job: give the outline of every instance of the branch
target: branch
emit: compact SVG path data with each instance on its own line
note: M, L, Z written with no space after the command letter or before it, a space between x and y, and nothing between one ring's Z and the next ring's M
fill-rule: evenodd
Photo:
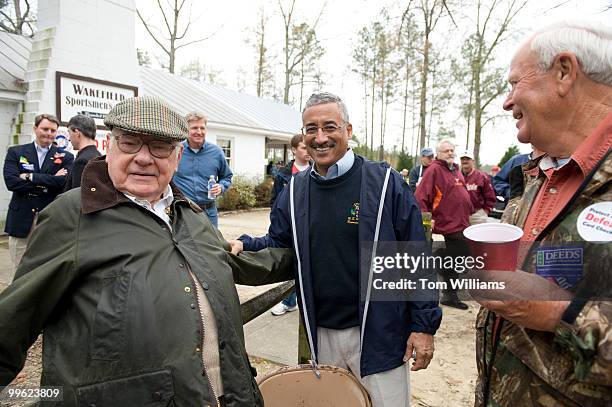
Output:
M20 30L23 34L23 30L22 27L25 22L27 25L27 18L29 14L30 10L30 5L28 0L25 0L26 8L25 12L24 12L21 24Z
M175 40L178 40L183 39L187 32L190 26L191 22L191 20L189 20L185 28L185 29L181 35L175 37Z
M189 45L207 40L214 36L216 33L216 32L206 37L191 41L188 42L177 46L175 46L175 50L185 47Z
M479 32L480 35L484 38L486 31L486 30L488 23L490 20L492 13L496 6L497 0L494 0L489 9L483 25L482 34ZM511 5L510 8L512 7Z
M484 111L489 104L495 99L502 94L503 94L504 90L503 88L499 88L498 91L493 93L490 98L486 100L485 103L482 104L481 110Z
M481 129L483 129L486 125L489 122L497 119L500 118L506 117L506 115L502 114L497 114L499 115L495 115L488 118L483 122L481 124Z
M512 13L512 8L516 2L514 0L508 10L506 17L505 17L501 26L495 39L492 43L487 52L484 60L487 61L491 53L496 46L499 42L502 35L507 29L507 28L510 23L514 18L527 4L528 0L524 0L522 4Z
M162 14L164 22L167 28L169 34L172 34L172 29L171 29L162 5L161 4L160 0L157 0L158 6ZM144 24L144 21L143 22Z
M149 34L153 39L162 49L166 54L170 55L170 53L166 48L156 37L152 32L149 27L148 25L144 20L138 9L136 10L137 14L143 24L145 28Z
M449 8L448 7L446 0L443 0L443 5L452 21L455 27L458 28L458 27Z
M408 4L402 15L398 32L398 39L401 35L402 31L404 22L406 19L411 9L410 10L411 3L412 5L412 0L409 0Z
M325 8L327 4L327 1L325 1L322 6L320 11L317 17L312 25L312 30L314 31L316 28L320 19L323 14Z

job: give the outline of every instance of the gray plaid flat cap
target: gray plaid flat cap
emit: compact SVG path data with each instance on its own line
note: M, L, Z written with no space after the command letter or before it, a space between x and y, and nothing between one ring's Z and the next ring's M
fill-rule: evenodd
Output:
M185 140L188 133L188 126L186 121L183 116L173 109L165 102L159 98L150 96L144 96L140 97L132 97L121 102L114 106L104 119L104 124L111 129L115 127L126 131L149 135L164 139L175 141L180 141Z

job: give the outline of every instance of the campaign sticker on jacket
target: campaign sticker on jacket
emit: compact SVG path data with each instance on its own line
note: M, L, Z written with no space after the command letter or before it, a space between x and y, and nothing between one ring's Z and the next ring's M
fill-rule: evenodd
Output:
M581 238L587 241L594 242L608 242L612 241L612 202L600 202L591 205L586 208L578 215L577 222L577 229Z
M563 289L569 290L575 287L583 273L583 248L576 246L568 246L560 247L542 247L538 248L536 256L536 274L555 282Z

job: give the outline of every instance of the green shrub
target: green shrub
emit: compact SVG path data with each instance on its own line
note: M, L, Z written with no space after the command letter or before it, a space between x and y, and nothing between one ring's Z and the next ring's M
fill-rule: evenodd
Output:
M240 198L239 193L232 185L223 195L222 197L218 199L217 206L219 210L234 210L238 208Z
M222 210L230 210L251 208L255 206L256 202L255 190L255 186L245 178L240 176L235 176L232 180L232 185L223 195L218 202L218 208Z
M255 186L254 191L256 199L256 207L265 207L269 206L274 182L272 177L266 177L262 182Z

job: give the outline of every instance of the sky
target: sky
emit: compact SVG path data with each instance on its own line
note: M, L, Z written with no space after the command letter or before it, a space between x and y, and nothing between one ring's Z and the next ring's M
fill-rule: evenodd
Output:
M267 45L275 59L277 86L282 87L282 52L284 37L282 20L277 0L236 0L212 1L194 0L191 4L191 25L186 41L210 37L206 40L180 49L177 58L177 68L196 59L218 73L218 77L227 88L256 94L254 73L256 57L253 47L246 42L254 37L252 27L256 24L258 11L263 7L268 19L266 27ZM317 35L326 51L319 61L326 85L322 90L338 94L347 105L355 133L363 135L364 121L363 81L351 70L353 48L357 43L357 32L376 19L383 8L387 8L393 21L398 21L408 0L296 0L294 20L312 23L321 15L317 28ZM519 15L513 26L513 36L500 46L495 58L495 64L501 67L508 67L514 52L529 32L556 21L571 18L612 22L612 11L602 12L610 0L532 0ZM515 123L510 114L501 109L503 97L491 103L500 108L491 110L501 116L482 130L481 160L482 164L496 164L510 145L517 144ZM455 55L461 47L461 40L466 36L476 9L473 1L455 1L460 7L452 9L457 28L448 18L442 19L432 39L433 47L445 49L446 54ZM385 137L385 148L390 150L401 145L403 103L399 100L389 106ZM445 127L455 130L458 151L465 150L465 122L458 113L458 101L445 108L443 118ZM148 35L141 22L136 20L136 46L152 54L153 66L159 66L155 56L162 56L159 48ZM136 0L136 5L146 19L161 28L161 17L154 0ZM518 145L522 152L530 152L529 145ZM432 138L438 126L434 123L432 127ZM290 0L281 0L286 8Z

